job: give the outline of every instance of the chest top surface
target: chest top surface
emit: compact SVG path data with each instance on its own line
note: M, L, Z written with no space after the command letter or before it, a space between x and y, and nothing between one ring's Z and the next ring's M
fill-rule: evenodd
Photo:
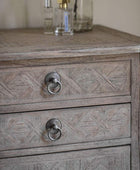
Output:
M0 61L9 60L23 59L42 58L73 57L77 56L90 55L97 55L125 53L135 53L140 51L140 37L133 36L129 34L124 33L108 28L101 26L94 26L93 31L84 33L78 33L73 36L59 36L57 37L53 35L44 35L42 29L27 29L5 30L0 30Z

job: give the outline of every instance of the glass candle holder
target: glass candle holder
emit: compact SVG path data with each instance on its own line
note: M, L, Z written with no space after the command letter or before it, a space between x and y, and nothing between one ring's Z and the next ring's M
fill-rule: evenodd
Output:
M53 8L51 2L51 0L44 0L44 33L47 34L53 34L54 30L53 19Z
M74 16L73 20L74 24L73 22L74 31L79 32L92 30L93 26L93 0L74 0L72 1L71 2L71 6L73 6Z
M60 8L56 8L55 11L55 35L73 35L73 20L72 13L72 9L66 9Z
M55 18L54 16L55 20L55 35L73 35L73 10L69 8L69 3L70 5L71 0L57 0L57 2L59 5L59 7L57 8L55 8Z

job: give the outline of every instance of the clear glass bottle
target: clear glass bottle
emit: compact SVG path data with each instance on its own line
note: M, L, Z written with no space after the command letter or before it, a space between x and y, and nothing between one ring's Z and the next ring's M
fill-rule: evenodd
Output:
M55 35L73 35L73 10L69 8L68 7L69 2L70 4L70 0L57 0L57 1L59 5L59 7L55 9L55 17L54 15L55 21Z
M53 9L52 5L51 0L44 0L44 33L47 34L53 34L54 30L53 17Z
M74 27L74 31L79 32L92 30L93 24L93 0L74 0L71 2L71 6L73 6L74 14L73 22L74 26L72 27Z

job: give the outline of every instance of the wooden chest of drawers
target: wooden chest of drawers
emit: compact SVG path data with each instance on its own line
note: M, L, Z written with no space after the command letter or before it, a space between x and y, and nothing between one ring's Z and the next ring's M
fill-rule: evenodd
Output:
M41 30L1 30L0 33L0 170L98 170L139 170L140 163L139 152L139 92L140 77L139 64L140 38L100 26L95 26L92 32L77 34L69 37L65 36L63 37L47 36L42 34Z

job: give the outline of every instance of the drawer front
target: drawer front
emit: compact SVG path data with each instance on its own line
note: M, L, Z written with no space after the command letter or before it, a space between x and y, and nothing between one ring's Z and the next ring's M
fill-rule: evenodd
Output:
M46 146L53 146L62 144L66 145L74 143L89 142L101 140L115 139L121 138L130 137L130 104L119 104L121 105L98 106L94 107L90 107L67 109L54 110L48 111L36 112L24 113L10 114L6 114L0 115L0 150L16 149L21 148L28 148ZM46 130L46 122L53 118L55 118L61 121L62 127L61 131L62 135L60 139L55 141L51 141L48 136L48 132L51 132ZM59 132L57 135L59 136Z
M123 147L104 149L90 150L60 153L51 154L47 155L34 156L18 158L4 159L6 160L0 160L0 169L3 170L56 170L54 169L61 170L130 170L130 150L129 146L125 146L127 147Z
M22 68L0 69L0 105L23 104L29 104L52 101L57 101L62 100L60 101L72 100L96 97L114 96L123 95L130 95L130 61L118 61L114 62L102 62L87 64L75 64L69 65L49 66L31 67ZM62 88L59 94L51 95L48 93L46 85L44 82L45 76L51 72L57 72L60 76L61 80Z

